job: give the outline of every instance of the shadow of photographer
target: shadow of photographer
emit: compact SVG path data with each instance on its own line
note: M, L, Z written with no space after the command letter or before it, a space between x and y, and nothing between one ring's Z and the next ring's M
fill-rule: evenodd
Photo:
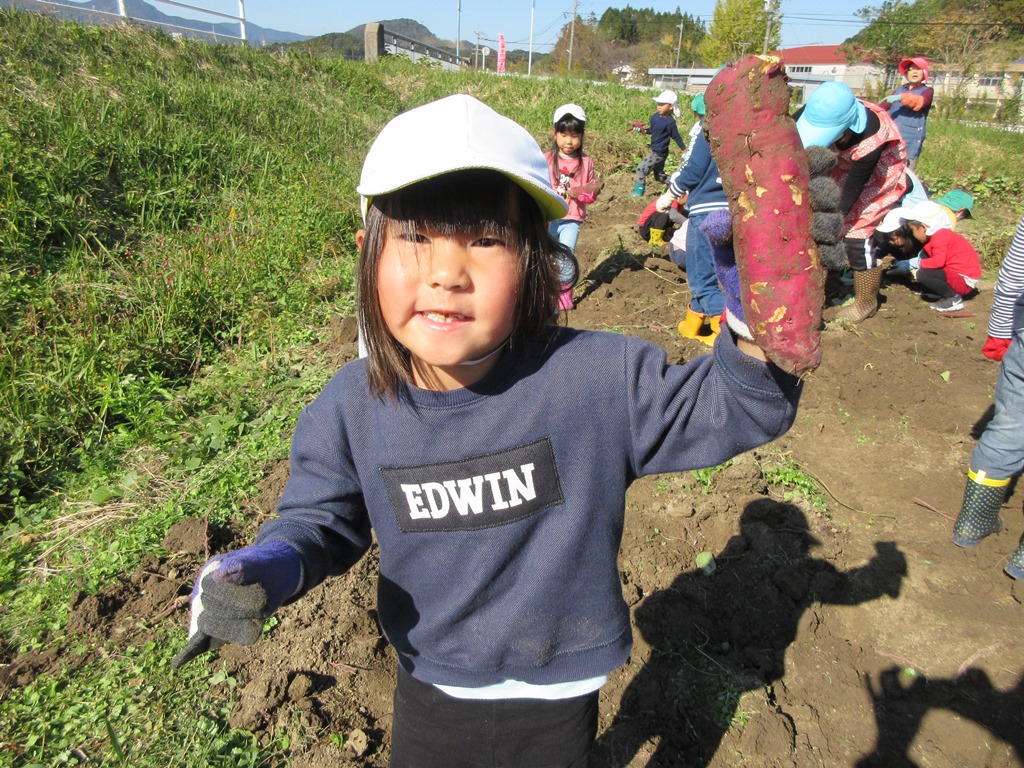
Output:
M635 611L637 629L651 647L650 657L623 694L614 721L599 737L592 766L625 766L639 755L647 756L646 766L705 765L712 759L725 733L748 716L739 705L742 694L760 689L781 717L774 718L774 732L765 734L766 742L787 755L792 751L796 733L791 719L775 705L773 684L785 674L785 651L795 638L802 615L814 603L856 605L885 596L898 597L906 569L906 559L893 543L876 543L877 554L867 565L841 573L830 562L810 556L809 548L820 543L809 531L805 514L796 506L763 498L750 502L742 512L740 533L732 538L717 556L718 568L710 577L694 570L678 575L669 587L650 594Z
M931 679L895 666L882 672L876 682L866 675L865 684L871 698L877 725L878 734L874 750L856 763L857 768L878 768L894 766L916 766L908 754L925 717L931 710L946 710L976 723L1009 745L1015 753L1018 761L1024 762L1024 679L1018 680L1016 687L1006 692L996 689L984 670L972 668L951 679Z

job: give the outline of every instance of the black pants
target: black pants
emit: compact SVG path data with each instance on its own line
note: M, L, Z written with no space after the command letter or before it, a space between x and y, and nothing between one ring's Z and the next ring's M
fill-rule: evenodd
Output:
M420 682L399 667L394 703L390 767L398 768L587 768L598 724L598 692L571 699L551 701L531 699L486 701L458 699L447 695L433 686Z
M940 268L936 269L918 269L917 274L917 282L922 285L925 289L937 295L941 298L952 298L960 295L949 283L944 270Z
M640 236L645 242L649 242L651 229L660 229L664 231L664 239L668 241L676 228L668 213L657 211L648 217L644 224L638 226L638 232Z

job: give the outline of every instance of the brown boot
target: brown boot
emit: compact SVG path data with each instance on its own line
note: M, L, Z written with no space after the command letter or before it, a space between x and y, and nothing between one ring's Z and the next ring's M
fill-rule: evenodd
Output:
M844 307L837 313L836 318L845 320L851 323L859 323L871 317L877 312L879 305L878 293L881 281L882 267L878 266L871 269L853 272L854 282L854 303Z

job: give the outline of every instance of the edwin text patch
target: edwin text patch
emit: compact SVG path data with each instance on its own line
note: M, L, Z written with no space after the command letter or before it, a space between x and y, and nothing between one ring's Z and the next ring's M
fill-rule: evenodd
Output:
M456 462L410 467L381 469L391 503L401 530L405 532L472 530L507 524L530 516L552 505L560 504L563 499L550 441L546 439L498 453Z

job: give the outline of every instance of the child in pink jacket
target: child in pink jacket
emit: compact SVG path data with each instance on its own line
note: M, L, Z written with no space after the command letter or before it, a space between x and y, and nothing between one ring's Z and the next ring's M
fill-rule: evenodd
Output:
M553 119L553 146L545 155L549 168L553 189L568 202L568 210L566 216L550 223L550 234L574 253L582 222L586 220L586 205L594 201L604 184L597 180L592 160L583 151L586 117L585 111L577 104L569 103L556 108ZM575 282L574 268L566 262L559 267L562 286L570 286ZM561 296L559 305L561 309L573 309L572 288L566 287Z

